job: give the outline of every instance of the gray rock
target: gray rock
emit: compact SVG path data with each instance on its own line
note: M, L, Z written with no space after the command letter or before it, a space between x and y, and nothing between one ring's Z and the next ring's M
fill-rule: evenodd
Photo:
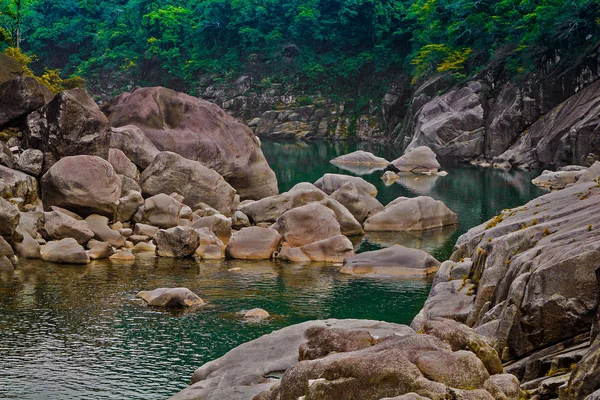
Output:
M2 165L12 169L15 168L15 158L12 152L6 143L0 141L0 165Z
M148 168L144 170L140 178L140 184L144 195L152 196L161 193L167 194L177 192L184 197L184 203L194 209L198 208L200 203L205 203L222 213L229 216L233 211L233 202L236 192L217 172L207 168L199 162L186 159L178 154L171 152L161 152L155 158Z
M118 175L121 180L122 184L122 188L121 192L123 195L127 194L132 191L140 193L142 192L142 190L138 182L134 179L128 177L124 175Z
M149 291L141 291L135 296L141 298L150 306L167 307L188 307L201 305L205 303L201 298L187 288L181 287L177 288L160 288Z
M11 238L13 235L18 225L19 225L20 215L18 208L16 207L8 201L1 197L0 198L0 236L7 238Z
M592 182L597 179L600 178L600 162L596 161L582 174L578 180L578 182L583 183L588 182Z
M358 150L351 153L340 156L333 159L330 162L334 164L346 164L366 166L377 166L385 168L390 163L386 159L376 156L372 153L360 150Z
M298 347L306 341L305 332L312 327L331 327L366 331L372 335L381 338L397 335L410 335L413 331L406 326L384 322L367 320L330 320L310 321L284 328L241 345L233 349L220 358L207 363L194 372L191 386L172 397L171 400L219 400L223 399L234 400L247 400L276 384L278 380L271 377L277 376L298 363Z
M7 198L22 198L25 204L34 204L38 198L38 186L37 181L34 177L19 171L0 165L0 197Z
M367 219L364 224L365 231L404 231L423 230L456 224L458 222L457 215L442 202L427 196L421 196L414 198L400 197L389 203L382 211Z
M85 218L85 221L93 233L96 240L107 242L113 246L117 247L123 247L125 244L125 239L118 231L114 230L109 227L109 221L107 217L99 215L93 214Z
M532 182L535 185L542 188L552 190L558 190L562 189L569 184L574 184L583 173L582 171L559 171L555 172L549 171L544 171L541 175L533 179Z
M133 234L138 235L143 235L148 237L153 238L155 234L159 231L159 227L149 225L141 223L137 223L134 226Z
M22 241L14 244L14 248L16 253L19 258L26 259L37 259L41 258L40 252L41 248L37 241L26 231L20 231L23 237Z
M154 241L157 247L156 251L158 256L177 258L182 258L192 256L200 245L200 238L198 233L191 227L186 227L178 226L166 230L162 229L157 232L154 237Z
M432 274L438 270L440 263L433 257L424 251L405 247L400 245L395 245L388 248L374 251L365 252L346 259L340 272L344 273L360 275L366 274L372 275L413 276L424 276Z
M131 221L133 217L137 212L139 208L145 204L144 200L140 192L130 191L127 194L119 199L119 204L117 210L116 220L122 222Z
M58 211L53 211L49 212L45 212L38 221L39 226L39 230L43 238L48 241L55 240L59 240L67 238L73 238L80 244L84 244L94 237L94 233L85 221L79 220Z
M198 218L194 220L191 226L195 229L208 228L212 232L225 244L229 242L232 235L231 223L230 219L220 214L216 214L210 216Z
M281 247L280 251L273 256L277 259L283 261L298 262L317 262L340 263L345 259L354 255L354 247L351 241L345 235L337 235L298 247L291 247L288 243L284 243Z
M110 147L121 150L130 160L142 170L146 169L152 162L156 156L160 152L153 143L149 140L141 129L134 125L126 125L124 126L111 128L111 134Z
M17 159L16 164L16 168L20 171L36 177L40 176L42 171L44 156L42 151L35 149L26 149Z
M13 120L21 118L34 111L46 105L54 97L51 91L32 77L20 76L13 79L0 83L0 127Z
M98 242L93 245L89 248L88 254L91 260L104 259L111 257L115 252L110 243L106 242Z
M335 218L335 213L328 208L318 203L309 203L307 205L292 209L283 214L272 227L282 235L284 241L293 247L298 247L335 236L341 235L340 225Z
M45 209L54 206L63 207L84 217L93 214L100 214L113 219L116 213L121 192L121 180L108 162L97 156L81 155L63 158L54 164L41 179L42 198Z
M200 243L199 247L195 250L195 256L199 258L215 260L221 259L225 257L225 250L226 246L208 227L202 227L204 228L195 229L198 234L200 238Z
M232 118L217 106L206 101L161 87L137 88L129 93L124 93L108 102L103 108L114 128L132 124L138 126L160 151L171 151L191 160L202 162L204 166L215 170L235 189L242 199L257 199L278 193L275 174L268 165L260 149L258 140L249 128Z
M70 156L93 155L107 160L109 147L110 137L108 120L91 97L82 89L77 88L61 92L55 96L53 100L44 107L30 114L27 119L27 128L23 138L27 148L33 148L43 151L46 155L46 164L49 164L49 152L52 159L57 161L64 157Z
M377 191L376 187L363 179L359 177L337 174L332 174L328 173L315 182L314 185L329 195L339 189L347 182L353 182L357 188L362 188L365 192L374 197L377 195Z
M139 172L137 167L120 149L110 148L108 154L108 160L117 174L125 176L135 180L139 179Z
M49 242L41 248L41 256L42 260L49 262L73 264L87 264L90 260L83 247L73 238L66 238L59 241L51 241Z
M270 259L273 254L278 248L281 240L281 236L276 230L267 228L255 227L248 227L240 230L232 235L226 249L226 255L228 258L241 259Z
M404 155L391 162L392 166L400 172L406 172L423 174L436 173L440 170L441 166L437 160L436 155L429 147L423 146L418 146L407 149Z
M184 206L183 204L172 197L165 194L159 194L146 199L144 205L138 208L138 211L134 217L134 222L154 226L165 229L171 228L180 225L180 222L183 223L180 214Z
M232 227L235 229L241 229L247 227L249 227L251 224L248 217L242 212L241 211L237 211L233 213L232 218Z
M359 223L363 223L367 218L372 216L383 210L384 206L374 197L369 194L361 187L357 187L354 182L348 182L331 194L331 198L337 201L345 207L354 217Z

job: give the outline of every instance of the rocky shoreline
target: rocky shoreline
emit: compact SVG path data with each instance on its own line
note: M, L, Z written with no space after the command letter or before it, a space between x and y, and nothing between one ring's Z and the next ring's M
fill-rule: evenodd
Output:
M265 259L301 263L321 262L337 265L344 274L422 276L437 273L430 295L411 327L374 321L346 320L313 321L289 327L242 345L195 371L192 385L172 399L405 399L600 399L599 338L600 304L600 230L600 162L585 170L552 176L550 187L558 190L502 214L460 236L451 259L441 263L426 252L398 245L356 255L351 239L366 232L411 232L456 225L458 216L441 202L426 196L396 199L385 206L376 199L377 189L359 177L328 173L314 183L304 182L279 195L275 175L267 163L254 132L213 104L164 88L139 88L114 98L100 108L83 89L72 89L53 96L37 81L24 77L13 64L0 83L0 130L0 276L11 276L19 258L80 265L107 258L116 264L132 264L141 252L161 257L211 259ZM332 160L338 165L382 170L383 179L393 181L400 174L444 175L431 148L414 141L401 158L390 162L361 151ZM199 306L204 301L184 288L149 288L137 295L153 306ZM265 317L264 310L254 310L249 317Z

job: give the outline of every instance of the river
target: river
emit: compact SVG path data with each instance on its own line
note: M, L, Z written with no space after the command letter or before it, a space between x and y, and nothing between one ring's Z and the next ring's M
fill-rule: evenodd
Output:
M0 280L0 399L164 399L187 386L193 370L242 343L284 326L312 319L333 318L368 318L408 324L419 310L428 294L430 279L370 279L339 274L336 267L263 262L173 260L150 257L140 257L133 266L113 264L106 261L93 262L87 266L72 266L22 260L12 278ZM399 242L428 250L441 261L448 258L459 235L508 208L522 204L543 193L529 182L535 173L520 171L505 171L442 163L449 174L444 177L404 177L388 187L380 180L381 170L361 176L378 187L378 198L384 205L399 196L429 195L444 202L459 215L459 223L456 227L426 232L422 235L369 235L354 240L359 251L371 250ZM391 160L399 156L399 150L389 145L316 142L312 143L263 143L263 150L278 179L281 192L302 181L314 182L326 172L348 173L329 163L330 159L360 148ZM147 307L134 296L139 291L167 286L184 286L199 294L209 305L195 310L159 310ZM259 306L270 312L273 318L261 323L244 322L239 312Z

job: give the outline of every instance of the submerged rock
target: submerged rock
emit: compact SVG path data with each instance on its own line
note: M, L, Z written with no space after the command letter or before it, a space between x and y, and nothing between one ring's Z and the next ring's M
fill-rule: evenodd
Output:
M131 92L122 94L106 103L103 109L113 127L122 127L126 125L134 125L139 127L150 141L161 151L171 151L191 160L198 161L208 168L215 169L238 193L242 199L257 199L278 193L275 174L268 165L260 148L258 140L249 128L235 120L214 104L185 94L161 87L137 88Z
M167 307L190 307L205 304L201 298L187 288L181 287L176 288L160 288L149 291L141 291L135 296L142 299L150 306Z
M373 275L408 276L426 276L435 273L440 266L440 262L424 251L405 247L400 245L395 245L388 248L374 251L364 252L346 259L340 272L349 274L364 275L364 274Z
M421 196L414 198L400 197L389 203L382 211L367 219L364 224L365 231L406 231L423 230L456 224L458 222L457 215L442 202L427 196Z

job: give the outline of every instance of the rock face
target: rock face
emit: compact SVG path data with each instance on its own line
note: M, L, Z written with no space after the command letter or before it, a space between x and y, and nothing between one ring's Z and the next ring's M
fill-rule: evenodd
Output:
M270 259L273 253L278 249L281 240L281 236L275 229L263 228L254 226L241 229L240 231L233 233L226 249L226 255L228 258L241 259Z
M186 227L178 226L166 230L160 229L153 238L157 247L156 251L159 256L177 258L182 258L192 256L200 245L200 238L198 233L191 227Z
M0 84L0 127L15 119L21 118L33 111L46 105L52 99L53 95L46 87L39 83L33 78L21 76Z
M241 345L233 349L220 358L207 363L195 371L192 378L192 386L173 396L171 400L218 400L222 399L235 400L246 400L251 399L260 392L267 390L277 382L271 375L275 373L279 374L298 363L298 349L300 345L306 342L305 332L311 327L329 327L361 330L382 338L396 334L403 335L412 334L412 330L406 326L378 321L364 320L330 320L310 321L287 327Z
M92 214L99 214L111 218L115 216L121 192L121 181L108 161L96 156L81 155L66 157L60 160L51 167L41 179L42 198L45 208L52 206L57 206L65 208L82 216L88 216Z
M39 149L46 154L46 163L49 163L48 153L52 153L52 160L59 160L64 157L69 156L92 155L107 159L110 139L108 120L90 96L82 89L72 89L60 93L46 106L28 116L27 121L27 129L24 136L24 141L28 147Z
M581 175L583 175L584 171L559 171L555 172L549 171L544 171L541 175L533 179L532 182L535 185L539 187L551 190L559 190L565 188L566 185L575 183Z
M233 211L233 202L236 192L217 172L205 167L199 162L190 160L172 152L161 152L156 156L151 164L145 169L140 178L140 183L144 195L151 196L161 193L169 194L175 192L181 194L184 198L184 203L195 210L203 203L207 204L225 215L231 215Z
M566 370L580 358L565 358L565 347L574 346L573 354L585 347L585 341L598 310L600 287L597 279L600 248L597 229L600 225L600 188L594 183L577 183L565 189L542 196L521 207L505 211L490 221L472 229L458 239L452 258L439 269L447 276L436 280L423 310L413 322L415 329L431 318L443 316L465 322L490 340L505 362L511 360L510 370L519 377L530 381L550 374L550 363ZM572 374L571 386L576 399L588 393L579 392L574 382L596 369L583 361L575 369L581 373ZM557 385L551 390L551 383L544 385L539 378L530 388L545 387L549 396L556 396Z
M436 97L425 104L418 113L412 123L414 128L408 149L424 146L429 147L438 156L462 158L469 158L476 157L482 154L485 140L484 101L481 91L486 87L483 83L478 81L473 81L466 86L449 92L441 96Z
M598 114L597 110L600 103L600 81L596 81L574 95L561 104L557 106L538 120L507 150L502 154L494 159L494 163L508 162L511 166L532 168L543 167L555 167L572 164L579 164L583 163L587 155L592 151L596 153L600 150L600 142L598 138Z
M360 275L366 274L371 275L414 276L426 276L434 273L439 269L440 262L424 251L405 247L400 245L395 245L384 249L362 253L346 259L340 272L344 273Z
M409 147L404 155L395 160L391 164L400 172L425 173L437 173L440 169L440 165L436 158L435 154L429 147L423 146L416 147Z
M236 121L217 106L199 99L161 87L135 89L132 93L124 93L107 103L103 108L113 127L122 127L126 125L137 125L159 150L175 152L188 159L201 162L205 166L218 172L229 184L235 188L242 199L257 199L276 194L278 190L275 174L269 167L260 149L258 141L250 129Z
M360 188L373 197L377 195L377 190L375 186L361 178L347 175L335 174L331 174L327 173L313 184L330 196L331 194L340 188L345 184L352 181L356 187Z
M136 297L141 298L151 306L166 307L190 307L204 304L204 301L198 296L187 288L181 287L177 288L160 288L150 291L142 291L137 294Z
M444 203L427 196L421 196L414 198L400 197L388 204L382 211L367 219L364 224L365 231L407 231L422 230L456 224L458 222L457 215L444 205Z
M83 247L73 238L66 238L59 241L52 241L41 247L41 256L42 260L49 262L73 264L87 264L90 260Z

